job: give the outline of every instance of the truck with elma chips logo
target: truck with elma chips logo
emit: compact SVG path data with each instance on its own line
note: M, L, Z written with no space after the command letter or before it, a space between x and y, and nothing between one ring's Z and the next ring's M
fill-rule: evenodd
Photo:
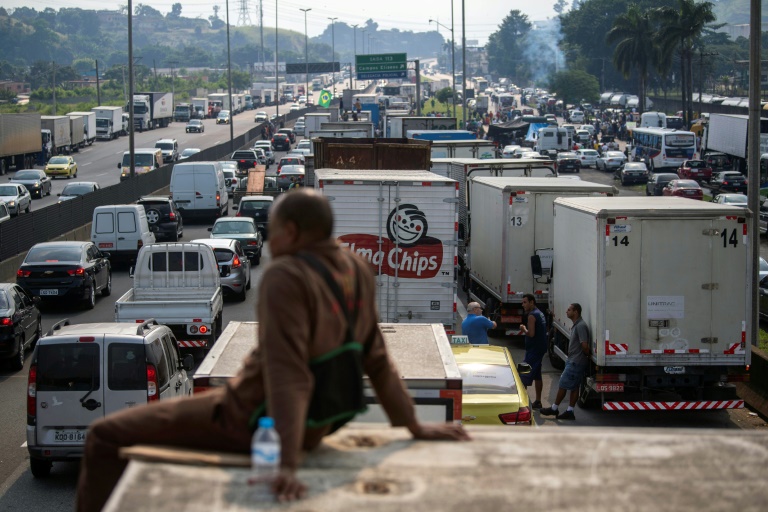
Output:
M456 317L456 282L455 278L458 242L457 219L458 183L454 180L426 171L398 171L317 169L315 173L315 189L329 199L334 215L334 236L342 246L369 261L376 276L377 304L381 322L404 323L441 323L449 334L455 333Z

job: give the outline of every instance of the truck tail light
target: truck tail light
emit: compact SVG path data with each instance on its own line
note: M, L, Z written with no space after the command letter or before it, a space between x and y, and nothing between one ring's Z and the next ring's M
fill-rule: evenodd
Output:
M76 276L80 277L85 275L85 269L82 267L78 267L73 269L68 269L67 272L69 276Z
M37 365L34 364L30 366L28 377L27 402L27 415L34 418L36 415L36 385Z
M517 412L499 414L499 418L503 424L509 425L522 424L530 424L532 419L531 409L528 407L520 407Z
M157 370L155 366L151 364L146 364L147 380L147 401L150 402L159 400L158 389L158 381Z

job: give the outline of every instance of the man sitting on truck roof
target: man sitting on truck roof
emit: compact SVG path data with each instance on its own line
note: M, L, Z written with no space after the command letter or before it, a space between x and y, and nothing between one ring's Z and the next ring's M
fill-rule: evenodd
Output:
M274 202L269 220L270 248L273 260L263 274L258 297L259 344L247 357L240 372L224 386L187 398L159 402L123 410L93 423L89 428L77 491L77 511L96 511L103 507L128 463L118 457L120 448L139 444L168 445L198 449L248 453L259 414L265 412L274 419L281 443L281 471L272 483L272 490L280 501L299 499L305 495L307 489L295 476L302 449L313 449L336 427L336 423L324 423L320 426L307 424L311 410L319 403L327 409L332 407L312 395L318 383L311 361L333 359L351 335L361 344L362 368L368 376L382 406L394 426L406 426L416 439L469 440L462 426L448 423L432 425L418 423L411 400L388 354L377 320L374 279L369 262L341 248L332 237L333 215L327 199L308 189L300 189L282 195ZM362 382L352 381L359 376L348 379L349 389L358 384L362 394ZM318 264L327 270L329 282L313 264ZM330 282L335 282L342 300L337 299Z

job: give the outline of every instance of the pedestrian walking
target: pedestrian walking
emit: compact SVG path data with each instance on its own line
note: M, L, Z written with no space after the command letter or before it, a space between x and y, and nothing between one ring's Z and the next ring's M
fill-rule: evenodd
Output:
M469 340L471 344L488 344L487 331L490 329L496 329L497 323L482 315L482 308L478 302L472 302L467 305L467 310L468 314L466 318L462 323L462 334L468 336Z
M186 398L156 402L117 412L90 424L77 486L76 505L77 511L101 511L127 464L119 455L120 448L139 444L165 445L248 454L259 417L272 416L281 444L281 468L270 487L280 502L298 499L306 495L306 487L296 476L302 449L315 449L326 436L351 419L364 403L362 373L366 373L393 426L404 426L418 439L468 440L462 426L450 424L426 425L417 420L413 404L389 356L377 320L375 281L368 262L344 249L333 239L333 217L329 201L311 190L302 189L279 196L272 207L269 220L270 249L273 259L262 275L258 298L259 338L257 348L246 357L241 371L224 386ZM362 350L340 350L347 343L360 343Z
M565 368L559 380L558 389L555 401L549 408L541 409L540 413L545 416L554 416L558 419L569 420L575 420L574 408L578 398L579 387L585 376L589 361L589 329L581 316L582 308L580 304L574 303L567 308L566 316L572 321L572 325L568 348L568 353ZM567 392L570 392L568 409L560 414L558 409Z
M528 363L532 369L530 373L520 375L521 380L526 387L533 385L535 392L535 399L531 405L533 409L542 409L541 396L543 385L541 370L543 359L547 352L547 332L545 315L538 309L534 294L524 294L522 301L522 306L527 315L527 324L520 324L520 330L524 336L525 348L524 362Z

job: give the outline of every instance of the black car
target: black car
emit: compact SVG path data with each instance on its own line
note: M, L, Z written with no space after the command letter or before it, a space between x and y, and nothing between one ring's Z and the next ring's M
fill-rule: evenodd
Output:
M157 240L178 241L183 236L183 224L181 215L176 205L173 200L165 196L146 196L137 201L137 204L143 206L145 211L150 230L154 233Z
M261 164L258 154L255 150L237 150L231 154L230 160L237 162L237 170L244 171Z
M679 175L672 173L653 173L648 179L646 186L646 196L662 196L662 191L670 181L679 179Z
M0 283L0 358L9 360L12 369L17 371L23 368L25 350L32 348L41 336L42 330L41 314L37 306L40 298L33 298L29 295L17 284L7 283Z
M290 151L291 147L291 142L290 138L287 134L281 133L274 134L271 142L274 150Z
M715 173L710 181L710 187L713 191L722 192L732 192L747 193L747 182L745 176L736 171L725 171L723 172Z
M576 173L580 172L581 163L579 157L576 153L570 152L562 152L557 155L556 164L556 168L558 173L568 170Z
M202 121L197 119L191 119L187 124L185 129L187 134L193 132L199 133L204 133L204 125Z
M50 195L52 186L52 178L47 175L43 170L35 169L23 169L17 171L13 177L8 179L13 183L18 183L24 185L33 197L41 198L45 195Z
M288 135L291 143L295 143L295 134L293 129L291 128L282 128L276 133L280 134L280 133Z
M39 297L44 300L82 301L87 310L95 307L96 293L100 291L103 296L111 295L112 281L111 265L107 254L101 252L92 242L67 241L65 242L47 242L34 245L28 252L17 273L17 282L29 295Z
M270 196L244 196L241 200L237 208L238 212L237 217L249 217L253 219L264 240L267 240L268 230L269 211L273 203L274 198Z

